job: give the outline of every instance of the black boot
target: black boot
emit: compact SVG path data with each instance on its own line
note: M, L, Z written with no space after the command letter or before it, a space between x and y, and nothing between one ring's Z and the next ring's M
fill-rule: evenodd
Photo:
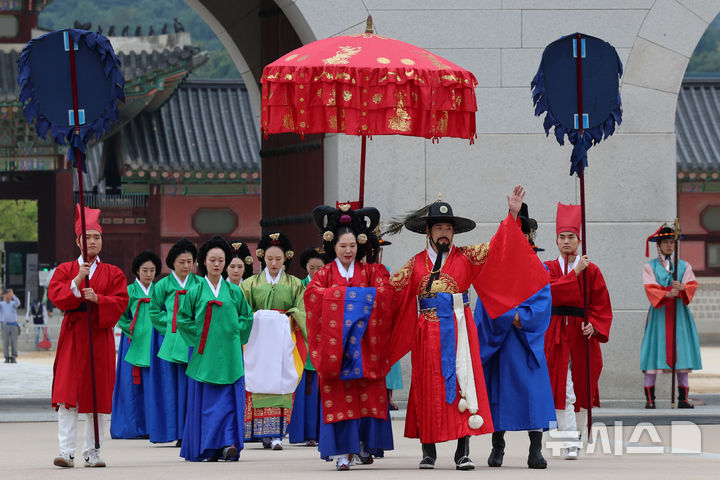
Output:
M646 400L645 409L654 409L656 408L655 401L655 386L650 386L652 387L644 387Z
M497 431L492 434L492 448L490 456L488 458L488 466L493 467L501 467L503 462L505 444L504 437L505 431Z
M690 403L688 398L689 392L689 387L678 386L678 408L685 409L690 409L694 408L694 404Z
M456 451L454 457L455 462L456 466L456 470L473 470L475 467L473 462L469 457L469 445L470 437L469 435L458 439Z
M529 468L534 469L543 469L547 468L547 463L542 454L542 437L543 433L539 431L530 431L528 432L530 440L529 454L527 463Z
M436 448L434 443L423 443L422 446L423 459L421 461L419 465L419 469L434 469L435 464L437 455Z

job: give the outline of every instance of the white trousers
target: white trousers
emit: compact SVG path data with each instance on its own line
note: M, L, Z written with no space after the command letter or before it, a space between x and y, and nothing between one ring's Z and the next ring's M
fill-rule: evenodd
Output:
M66 409L63 404L58 407L58 435L59 449L61 453L68 453L74 456L76 449L78 418L77 408ZM94 449L94 438L93 417L92 413L82 415L86 418L85 422L84 441L82 453L84 457L91 449ZM102 445L105 430L106 414L98 414L98 429L100 445Z
M557 425L557 434L552 436L562 441L564 448L575 447L582 448L581 433L585 431L587 420L587 414L586 410L582 410L576 414L574 407L576 399L571 371L571 365L568 365L566 384L566 396L565 409L561 410L556 409ZM580 430L577 429L580 424Z

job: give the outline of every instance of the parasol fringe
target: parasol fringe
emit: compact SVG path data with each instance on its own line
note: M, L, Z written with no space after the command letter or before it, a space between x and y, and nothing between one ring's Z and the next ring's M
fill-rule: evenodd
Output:
M574 146L571 156L570 176L576 173L580 175L584 172L584 168L588 166L587 157L587 150L610 136L615 132L616 126L622 124L622 104L619 90L609 117L602 123L592 128L584 130L582 141L580 141L578 129L569 129L562 125L553 115L549 108L546 89L542 61L537 72L531 83L531 91L536 116L540 116L545 113L543 125L547 137L550 133L550 129L554 129L554 135L559 145L564 145L565 136ZM619 78L623 73L623 68L621 60L616 54Z
M420 209L415 211L409 212L403 218L394 217L387 227L380 235L381 238L386 235L394 235L400 232L406 223L410 221L427 215L430 209L431 205L435 203L435 201L425 206Z

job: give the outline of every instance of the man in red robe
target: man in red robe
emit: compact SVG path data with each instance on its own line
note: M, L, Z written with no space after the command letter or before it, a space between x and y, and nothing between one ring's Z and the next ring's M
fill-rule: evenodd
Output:
M113 328L128 305L127 281L121 270L117 267L100 261L99 254L102 248L102 229L99 222L100 210L85 208L86 226L87 260L82 255L76 260L59 264L48 287L48 297L56 307L65 312L57 345L52 392L52 405L58 412L58 436L60 453L54 460L55 465L63 467L74 467L78 413L87 414L83 452L86 467L105 467L105 462L99 457L99 449L94 449L92 382L90 365L87 308L91 310L99 435L100 442L104 436L105 416L111 413L112 400L115 377L115 348ZM76 209L75 229L77 246L82 250L81 241L80 209L79 204ZM89 288L85 284L86 277L90 279Z
M450 204L438 201L429 206L428 215L407 220L404 225L411 231L427 235L428 248L413 257L390 279L395 291L393 332L389 349L391 365L412 349L412 373L405 428L405 437L421 439L423 455L419 469L433 469L437 456L435 443L458 439L457 447L454 458L457 470L471 470L475 467L469 456L469 435L479 435L493 432L493 424L486 391L477 330L470 308L467 289L472 285L478 293L482 290L478 277L488 258L490 247L488 243L463 247L453 246L453 235L473 230L475 221L453 215ZM508 199L510 213L498 231L517 229L518 238L524 241L517 220L525 190L519 185Z
M588 259L587 255L579 256L581 213L579 205L558 204L556 223L557 244L560 254L556 260L545 262L551 278L552 312L551 323L545 334L545 350L551 382L557 417L557 427L563 439L565 459L577 459L581 445L581 436L577 426L582 430L586 421L586 411L576 416L576 412L600 405L598 383L603 364L600 344L608 341L612 317L612 310L609 295L600 269ZM586 336L589 340L590 354L590 383L592 406L587 402ZM584 323L583 278L588 280L588 325Z

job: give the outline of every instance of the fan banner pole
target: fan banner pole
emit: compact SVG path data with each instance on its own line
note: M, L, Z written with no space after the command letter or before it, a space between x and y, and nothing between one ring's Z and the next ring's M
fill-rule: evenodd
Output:
M576 36L577 43L576 64L578 120L579 132L579 142L583 142L584 134L584 122L582 92L582 37L579 32ZM590 363L590 340L589 336L585 336L585 358L586 368L587 419L588 439L591 438L592 414L591 361ZM586 221L584 169L579 171L580 187L581 219L582 233L582 255L587 255L587 238ZM588 324L588 309L589 299L587 269L582 271L583 295L583 308L584 316L583 327Z
M673 299L675 303L675 314L673 318L673 334L671 366L671 408L675 409L675 389L676 373L677 351L677 316L680 310L677 306L677 298ZM675 255L673 269L673 280L677 282L678 278L679 242L679 222L677 218L675 220L674 229L675 233L674 250Z
M92 303L85 301L86 306L88 326L89 351L90 361L90 371L92 390L93 416L94 444L95 449L100 449L98 419L97 395L94 352L92 314ZM83 175L83 162L81 150L73 148L76 157L78 181L78 188L80 209L82 254L84 263L88 263L85 212L84 190ZM80 135L80 123L78 103L77 81L75 59L75 44L70 35L68 35L69 45L69 53L71 77L75 134ZM90 280L88 275L85 279L85 288L90 288Z

